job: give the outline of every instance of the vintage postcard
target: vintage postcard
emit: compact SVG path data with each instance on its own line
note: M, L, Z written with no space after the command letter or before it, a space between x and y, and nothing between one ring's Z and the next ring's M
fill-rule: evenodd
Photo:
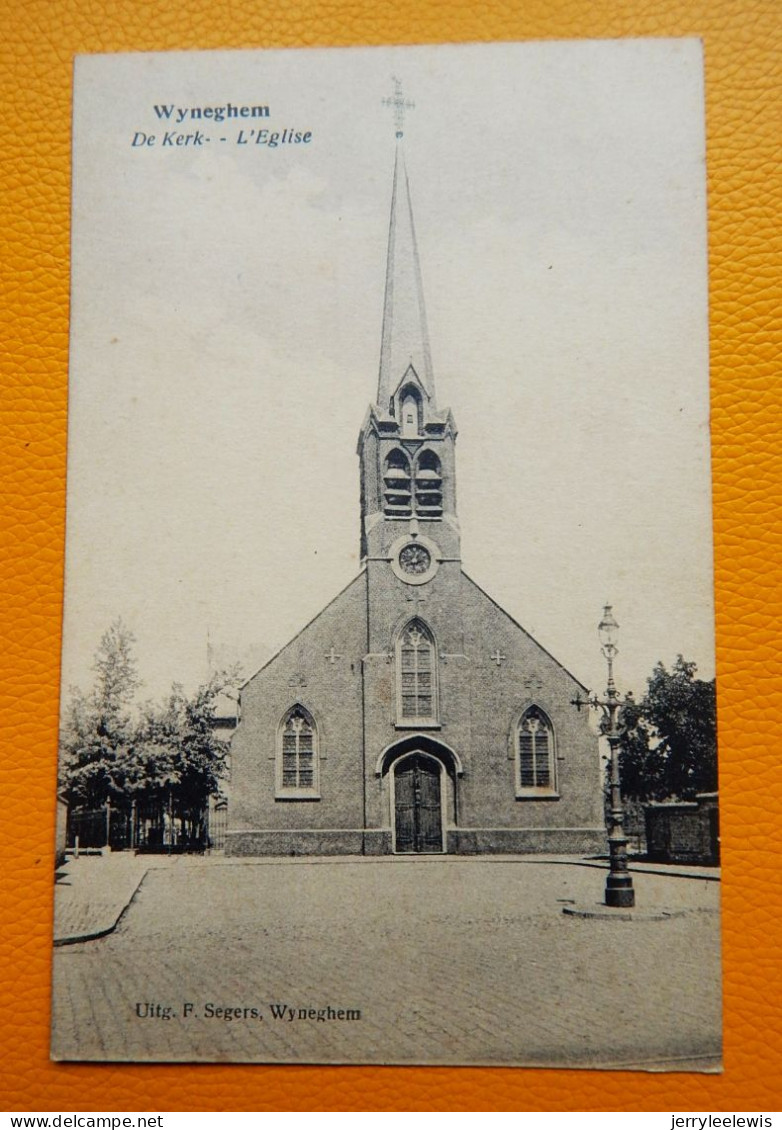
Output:
M711 1071L720 1069L719 842L714 693L702 51L696 39L325 50L206 52L79 57L75 65L68 521L51 1054L61 1060L527 1065Z

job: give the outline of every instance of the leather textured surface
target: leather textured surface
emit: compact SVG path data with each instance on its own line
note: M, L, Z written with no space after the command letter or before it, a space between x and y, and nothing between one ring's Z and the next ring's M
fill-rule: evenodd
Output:
M598 1110L778 1110L782 1089L780 951L780 749L782 745L780 661L782 433L774 315L780 306L780 72L782 68L782 8L777 0L527 0L522 3L414 0L379 6L375 0L257 0L225 6L204 0L94 2L75 0L2 0L2 153L3 389L0 413L2 460L2 726L3 734L2 855L7 902L0 932L2 987L0 1107L11 1110ZM725 1073L715 1076L510 1069L63 1065L48 1062L55 760L64 535L71 63L76 52L634 36L700 35L705 41L707 100L717 617L724 867Z

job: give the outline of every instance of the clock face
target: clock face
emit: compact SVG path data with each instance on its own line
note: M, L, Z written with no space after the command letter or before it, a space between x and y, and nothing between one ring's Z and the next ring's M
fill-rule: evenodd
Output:
M422 544L408 544L403 547L399 554L399 565L406 574L416 576L426 573L431 565L431 556L429 552Z
M389 563L393 572L399 580L411 586L425 585L433 579L439 569L440 561L440 551L436 543L423 535L408 534L400 536L389 548Z

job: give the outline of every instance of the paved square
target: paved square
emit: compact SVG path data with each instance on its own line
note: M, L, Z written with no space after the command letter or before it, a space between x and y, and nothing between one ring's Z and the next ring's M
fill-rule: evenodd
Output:
M495 1063L714 1069L720 1058L719 884L698 879L641 874L634 876L639 907L688 908L686 916L657 921L612 921L572 918L561 913L565 901L600 902L605 872L581 865L512 858L394 858L373 860L177 860L151 869L115 932L105 938L55 950L53 1055L62 1059L421 1063Z

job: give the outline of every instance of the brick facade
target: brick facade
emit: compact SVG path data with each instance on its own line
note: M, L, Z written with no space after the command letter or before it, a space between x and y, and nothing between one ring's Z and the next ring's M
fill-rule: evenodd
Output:
M603 846L602 799L596 737L570 700L584 688L459 569L439 569L424 600L411 604L406 587L385 564L376 578L371 562L355 581L243 688L240 723L232 744L232 799L227 846L228 854L386 854L394 848L392 778L395 759L420 748L443 765L441 797L445 851L461 853L596 851ZM438 722L427 729L401 725L397 709L395 638L412 615L431 628L438 648ZM317 727L318 795L287 799L277 789L280 724L297 703L305 709ZM531 704L540 708L551 722L554 738L552 789L540 795L522 795L518 787L517 722Z

